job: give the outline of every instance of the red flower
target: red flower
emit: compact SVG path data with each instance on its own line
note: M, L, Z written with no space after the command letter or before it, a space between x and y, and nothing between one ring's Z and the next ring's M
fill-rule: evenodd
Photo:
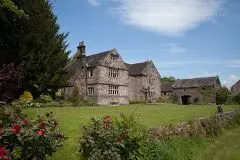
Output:
M20 132L21 128L21 126L20 125L15 123L15 124L12 125L11 131L16 134Z
M5 150L5 148L1 146L0 147L0 159L3 160L10 160L9 155L9 151Z
M45 128L45 124L43 120L41 120L40 123L40 128L43 129Z
M44 135L45 134L45 130L44 129L40 129L37 133L40 135Z
M108 116L103 117L103 120L106 121L112 121L112 117L108 115Z
M27 119L23 119L22 121L26 126L29 122L29 120Z
M103 124L106 128L112 120L112 117L110 116L107 116L103 117Z

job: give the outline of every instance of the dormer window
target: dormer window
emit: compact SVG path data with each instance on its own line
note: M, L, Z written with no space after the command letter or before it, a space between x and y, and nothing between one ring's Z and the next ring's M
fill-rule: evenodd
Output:
M117 55L113 55L112 53L111 58L111 60L114 60L112 61L117 60L118 56Z
M93 75L93 69L90 69L88 72L88 77L92 77Z

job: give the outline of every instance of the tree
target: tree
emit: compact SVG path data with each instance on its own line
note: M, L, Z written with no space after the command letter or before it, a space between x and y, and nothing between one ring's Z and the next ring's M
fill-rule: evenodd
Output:
M9 64L0 66L0 101L9 102L18 97L21 93L21 83L23 76L22 70L22 66L17 66L13 63L11 63Z
M168 77L161 77L161 82L170 82L174 83L176 80L176 78L172 76Z
M216 93L216 103L219 104L224 104L225 103L227 99L230 94L230 92L227 87L222 87L218 89Z
M240 104L240 93L239 93L233 96L233 102L237 104Z
M23 70L24 79L23 80L23 86L24 90L29 90L36 97L43 93L49 92L53 94L60 88L64 86L67 80L67 77L63 70L68 60L69 51L66 51L67 45L65 40L68 34L59 33L59 26L57 23L57 17L53 14L51 3L47 0L12 0L19 9L24 11L28 18L19 18L9 11L1 7L1 12L4 13L0 18L0 22L5 20L5 24L3 27L4 36L0 39L1 47L1 56L6 57L1 59L2 63L7 63L14 62L18 63L25 62Z
M23 10L19 10L17 6L10 0L0 0L0 6L1 8L5 8L9 10L15 14L19 16L21 16L25 15L24 11Z

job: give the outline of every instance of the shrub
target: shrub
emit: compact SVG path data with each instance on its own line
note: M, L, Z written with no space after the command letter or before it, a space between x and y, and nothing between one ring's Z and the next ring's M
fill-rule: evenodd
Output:
M172 139L170 138L197 137L212 137L220 135L223 130L226 129L230 128L236 125L236 124L240 124L240 111L236 109L236 111L232 113L228 113L216 116L200 119L195 120L181 123L175 125L171 124L160 126L161 127L151 128L149 131L150 135L155 138L163 140Z
M169 99L172 103L177 104L179 103L179 98L176 94L172 94L169 98Z
M20 101L24 103L28 103L32 101L33 100L33 96L32 96L31 92L27 91L24 91L24 92L19 98Z
M19 65L17 64L12 63L8 64L1 64L0 67L0 101L10 102L19 97L22 91L22 87L23 71L23 63Z
M8 157L10 159L18 159L29 160L33 159L38 160L45 160L48 155L52 156L52 153L56 151L62 144L64 137L61 133L58 128L58 123L56 119L52 113L47 113L44 115L39 115L35 120L31 120L21 113L21 109L8 106L3 106L5 107L0 107L0 148L4 153L4 157Z
M144 100L131 100L130 99L129 104L145 104L147 102Z
M234 94L233 99L234 103L239 104L240 104L240 93L239 93L235 95Z
M40 98L42 102L46 103L53 102L53 100L51 96L50 95L46 95L42 94L41 96L40 94Z
M216 103L218 104L222 104L226 103L227 99L230 94L230 92L227 87L223 87L219 89L218 89L216 93Z
M111 116L107 116L103 118L98 120L93 118L88 126L83 126L83 135L80 139L81 149L83 158L87 160L87 159L96 160L110 160L115 159L113 160L130 159L136 159L141 156L141 145L145 139L146 133L142 127L134 120L133 116L127 117L121 114L121 118L113 121Z

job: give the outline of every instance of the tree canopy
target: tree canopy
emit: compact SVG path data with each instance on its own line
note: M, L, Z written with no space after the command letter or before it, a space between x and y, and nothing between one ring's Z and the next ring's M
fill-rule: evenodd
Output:
M19 64L23 64L23 79L22 84L23 90L30 90L35 97L43 93L48 92L53 93L66 84L67 77L63 70L68 60L68 55L66 39L67 34L59 32L60 27L57 23L57 17L53 12L51 3L47 0L1 0L0 13L0 24L1 22L0 31L0 56L1 54L0 65L12 63ZM27 19L22 17L13 12L16 9L22 11L27 15Z
M176 80L176 78L172 76L168 77L161 77L161 82L170 82L174 83Z

